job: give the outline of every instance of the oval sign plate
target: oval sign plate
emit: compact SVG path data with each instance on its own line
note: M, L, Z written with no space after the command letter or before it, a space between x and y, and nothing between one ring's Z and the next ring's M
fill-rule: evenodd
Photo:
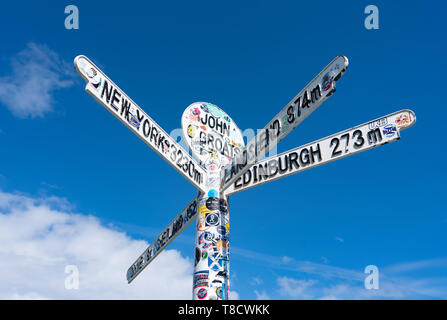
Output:
M205 167L210 172L220 172L220 169L228 164L239 154L244 150L245 144L241 133L239 129L232 119L222 110L213 104L204 102L196 102L187 107L182 116L182 126L183 134L193 154Z

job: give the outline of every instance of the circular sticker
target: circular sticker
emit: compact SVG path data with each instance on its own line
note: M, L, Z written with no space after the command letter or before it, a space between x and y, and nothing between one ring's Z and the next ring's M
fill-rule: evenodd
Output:
M206 208L210 210L218 210L220 206L220 203L219 198L215 197L209 197L206 201Z
M225 112L215 105L204 102L196 102L187 107L182 116L182 124L183 134L194 156L206 166L207 170L219 170L221 166L227 165L239 154L245 149L245 142L239 129L231 118Z
M189 125L187 129L187 133L190 138L193 138L195 135L195 127L193 125Z
M207 289L202 288L200 289L199 289L197 293L197 297L200 299L202 299L206 298L207 294Z
M215 226L219 224L219 218L218 214L214 213L210 213L208 214L207 214L205 219L206 221L206 225L209 226Z

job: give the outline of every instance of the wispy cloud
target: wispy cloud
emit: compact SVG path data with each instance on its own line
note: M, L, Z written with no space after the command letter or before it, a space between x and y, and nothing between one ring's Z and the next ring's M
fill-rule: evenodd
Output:
M335 237L335 240L341 243L344 243L344 239L340 237Z
M234 247L232 249L233 255L256 264L260 264L268 268L285 271L288 275L295 274L295 276L277 276L275 289L267 291L272 298L303 299L425 299L447 299L447 276L446 271L447 259L443 258L401 263L395 265L380 267L379 272L380 285L378 290L367 290L364 285L366 274L361 270L356 270L308 261L300 261L290 257L284 259L280 256L275 256ZM438 277L430 277L423 272L430 269L440 270L442 275ZM257 297L263 293L258 288L255 293ZM420 272L416 274L410 272Z
M271 299L269 295L265 292L267 291L258 292L256 289L254 292L256 296L256 299L259 300L269 300Z
M60 59L57 53L51 50L45 45L30 43L26 48L11 59L11 73L0 78L0 101L18 118L41 117L45 114L53 110L54 99L53 94L54 91L62 88L66 88L72 85L74 73L69 63Z

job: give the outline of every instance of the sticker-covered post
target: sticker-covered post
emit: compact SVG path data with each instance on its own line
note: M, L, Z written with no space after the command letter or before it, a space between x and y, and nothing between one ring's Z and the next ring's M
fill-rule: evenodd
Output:
M193 300L228 300L229 286L229 212L227 199L214 195L210 197L203 195L199 200L198 215L197 219L195 243L194 264L193 291Z
M207 174L206 191L198 198L194 261L193 290L193 300L228 300L229 284L229 213L228 198L224 197L221 188L222 183L221 172L237 155L241 154L245 146L241 132L232 119L223 111L212 103L198 102L189 106L183 114L182 119L183 134L192 152L205 168Z

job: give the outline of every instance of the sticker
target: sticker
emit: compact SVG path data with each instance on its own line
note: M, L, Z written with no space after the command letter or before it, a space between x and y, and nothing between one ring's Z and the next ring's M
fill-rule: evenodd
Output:
M217 226L219 223L219 215L215 213L208 213L205 218L206 224L206 226Z
M191 125L189 125L187 129L188 136L192 138L193 138L196 132L196 129Z
M202 254L201 259L202 257L202 260L206 259L208 257L208 253L205 251L203 251Z
M203 270L205 271L199 271L194 273L193 288L194 289L198 288L199 287L208 287L209 271L207 270Z
M220 263L221 265L221 260L214 260L209 257L208 258L208 264L209 268L213 271L218 272L221 268Z
M220 203L219 198L215 197L209 197L206 201L206 207L211 210L218 210L220 207Z
M226 241L220 241L216 243L217 250L219 250L219 252L222 248L226 248L224 249L228 250L228 245Z
M135 115L133 113L129 113L130 117L130 124L134 127L138 129L140 127L140 123L137 119Z
M403 113L396 118L395 122L398 128L406 127L406 126L410 125L411 121L411 114L408 112L404 112L406 113Z
M200 254L200 249L196 248L195 249L195 254L194 265L195 267L200 260L200 258L201 252Z
M214 211L209 209L205 206L207 205L203 205L199 207L199 212L202 218L204 219L206 214L211 213Z
M382 130L383 134L387 137L389 138L394 136L397 132L397 130L396 126L389 124L391 125L386 125Z
M217 197L219 194L217 190L213 189L211 189L208 193L208 197Z
M218 228L217 226L217 231L220 235L225 236L226 236L227 232L227 230L225 226L219 226Z
M333 78L328 72L323 76L322 83L322 90L325 91L329 90L331 87L332 82Z
M205 231L204 236L205 241L208 241L209 242L214 240L214 235L210 232L206 232Z
M219 298L217 299L222 299L222 294L223 290L222 287L218 286L220 287L216 287L215 292L216 290L216 296Z
M223 213L227 213L228 211L228 207L227 203L224 199L220 199L219 206L220 211Z
M197 293L197 297L200 299L205 299L207 295L207 289L203 288L202 288L200 289L199 289Z
M210 112L206 104L201 104L200 106L200 110L201 108L204 112L209 113Z
M217 272L216 277L219 277L223 279L224 281L227 277L227 272L225 270Z

